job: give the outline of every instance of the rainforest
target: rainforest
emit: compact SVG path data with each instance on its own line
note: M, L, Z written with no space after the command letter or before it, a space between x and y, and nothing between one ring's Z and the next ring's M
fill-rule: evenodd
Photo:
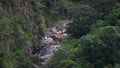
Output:
M0 68L120 68L120 1L118 0L0 0Z

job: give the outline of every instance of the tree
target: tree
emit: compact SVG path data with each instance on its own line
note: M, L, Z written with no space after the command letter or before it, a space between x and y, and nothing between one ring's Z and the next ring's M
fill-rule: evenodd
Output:
M74 68L76 66L76 62L71 60L64 60L60 61L60 62L57 68Z
M116 4L113 8L111 12L107 15L106 15L104 19L105 19L106 23L110 24L108 25L116 26L120 26L120 4Z
M107 26L106 27L100 28L100 32L97 33L99 34L91 35L87 35L83 37L80 39L81 43L79 49L81 50L78 50L79 55L81 56L89 62L93 64L95 68L102 68L106 65L109 64L113 66L114 66L115 63L120 63L119 60L120 62L119 56L120 58L120 53L119 55L120 49L120 45L119 47L120 43L119 41L120 39L120 32L119 27Z
M119 1L116 0L81 0L80 3L85 4L87 4L91 6L96 9L99 13L98 15L101 17L108 13L110 10L111 12L111 10L113 6L114 5Z

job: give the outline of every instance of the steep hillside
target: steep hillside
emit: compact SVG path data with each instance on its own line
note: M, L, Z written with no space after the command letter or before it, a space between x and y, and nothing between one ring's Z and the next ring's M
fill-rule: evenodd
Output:
M41 17L41 13L38 12L34 10L35 8L33 7L38 7L35 9L41 10L42 6L43 5L39 2L40 5L35 6L35 5L31 4L33 3L37 4L32 0L1 0L0 3L0 68L33 68L34 59L35 59L32 55L31 57L32 50L38 47L41 47L41 40L43 35L44 37L43 26L43 22Z
M64 41L59 49L55 52L53 57L48 61L48 68L120 68L120 29L120 2L117 0L71 0L74 4L72 7L67 7L68 11L70 15L68 16L72 18L72 22L70 23L68 28L67 31L69 33L69 37ZM71 1L70 0L66 0L69 1Z
M120 1L118 0L0 0L0 68L35 68L41 64L44 59L40 59L43 53L43 49L48 48L42 44L42 40L45 35L45 31L48 27L51 30L54 25L55 24L56 24L58 20L62 21L64 20L68 20L72 23L67 24L67 27L64 29L68 31L64 31L68 34L67 40L66 38L61 45L61 47L54 53L53 57L49 60L47 60L46 64L48 68L119 68L120 66L120 58L119 60L120 54L119 55L120 49L120 41L119 43L120 37ZM55 37L50 37L54 40L55 40ZM59 34L63 34L64 32L59 33ZM58 29L58 26L54 28Z
M35 53L40 53L43 47L42 43L41 45L41 40L44 35L44 30L48 27L53 26L53 25L58 19L62 19L67 17L67 15L65 15L66 11L65 6L63 6L64 2L65 1L57 0L47 0L49 1L41 0L0 0L0 68L34 68L34 64L39 64L40 61L38 56L35 55Z

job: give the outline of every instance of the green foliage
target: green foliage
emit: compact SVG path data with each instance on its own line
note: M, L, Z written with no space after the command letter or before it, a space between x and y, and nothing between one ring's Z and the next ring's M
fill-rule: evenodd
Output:
M105 66L106 68L110 68L110 66L115 66L115 68L119 68L120 58L119 60L120 54L119 55L120 49L120 41L119 43L120 37L120 5L118 0L50 0L52 1L44 0L35 0L25 1L25 8L26 6L27 7L28 2L30 3L29 10L27 9L24 16L18 14L21 13L25 13L23 12L15 11L18 9L17 8L13 6L17 5L11 0L6 0L6 3L4 0L0 1L0 9L7 9L9 14L12 10L11 16L7 14L5 10L0 10L0 51L4 49L4 55L0 57L0 68L34 68L33 64L39 64L39 57L35 55L25 54L27 53L23 50L25 46L29 47L29 45L24 44L32 40L31 44L36 45L40 42L36 43L36 41L35 36L39 41L39 35L33 33L37 33L37 29L39 33L42 33L42 28L51 26L55 23L56 20L61 19L68 17L73 21L68 29L68 31L72 37L72 39L68 39L63 42L62 46L58 49L48 63L48 67L51 68L102 68ZM35 23L40 19L40 25L38 25L39 23ZM24 9L23 7L20 3L21 7L20 9ZM96 22L96 19L100 19L98 20ZM78 38L79 39L74 39L74 38ZM6 6L10 6L9 8ZM14 7L15 9L14 11L13 9ZM41 25L41 21L42 19L42 23Z
M12 30L10 30L10 26L7 26L10 24L9 20L6 15L4 11L1 10L0 13L0 34L3 35L1 34L8 35L10 34L8 33Z
M91 6L97 10L99 13L97 14L101 16L99 17L101 17L106 14L111 10L114 5L115 4L119 1L116 0L81 0L80 3L85 4L87 4Z
M4 59L2 64L3 64L2 68L13 68L11 60L8 59Z
M77 63L71 60L62 60L61 62L60 60L59 66L56 68L75 68L76 64Z
M73 6L69 8L68 7L69 12L72 17L73 18L78 20L82 20L82 19L86 20L90 19L91 21L93 18L93 21L96 16L97 18L97 13L96 9L95 9L89 5L83 4L80 4Z
M34 63L39 65L40 64L40 60L38 55L34 55L32 54L31 53L30 58L32 61Z
M29 39L32 37L29 33L28 33L23 30L20 26L16 27L18 28L18 32L24 37L22 38Z
M14 53L14 55L18 56L22 56L24 53L24 51L22 50L16 50Z
M76 57L77 52L77 48L79 44L80 43L78 39L71 39L73 40L69 39L71 40L67 40L63 43L62 47L63 51L66 55L68 59L70 58L71 59L75 59Z
M40 4L40 1L36 0L32 0L31 3L32 8L34 12L38 12L39 13L41 8L45 7L44 6L41 2Z
M95 23L96 19L100 18L102 16L110 11L113 6L111 5L113 5L118 1L109 0L105 0L99 1L93 0L89 1L87 0L83 1L81 0L80 3L80 4L74 6L68 9L71 11L69 11L71 18L72 16L73 21L68 29L68 31L71 35L71 36L75 38L79 38L84 35L88 33L90 30L91 25L93 25ZM119 17L119 11L120 13L119 9L119 5L118 4L114 10L113 8L113 13L112 11L110 15L108 15L108 18L106 17L108 19L107 22L106 20L104 24L106 25L107 23L111 23L111 25L115 25L116 22L118 25L119 21L118 19ZM107 9L105 8L106 6L107 8Z
M44 18L46 26L48 27L56 23L57 20L63 19L67 17L68 13L67 12L67 8L73 5L73 3L71 1L67 0L57 0L45 1L43 0L42 3L44 6L44 10L43 8L41 12Z
M109 15L105 16L105 20L107 24L108 23L110 25L114 26L118 25L119 27L120 23L119 21L120 19L120 4L116 4L116 5L110 13Z
M15 34L19 34L20 35L26 39L31 38L31 35L30 35L22 29L23 28L19 25L17 25L21 23L19 23L20 21L20 19L24 22L26 22L25 18L22 18L22 15L21 18L20 18L17 16L8 16L5 12L1 11L0 12L0 43L1 43L0 47L2 48L3 52L4 53L2 57L0 55L0 68L34 68L30 58L26 58L29 56L26 56L23 50L18 50L22 48L18 48L21 46L18 47L17 45L19 45L20 41L19 43L17 42L18 38L15 38Z
M44 14L42 16L45 26L48 27L52 26L53 24L50 17L48 15Z
M13 56L16 63L13 64L17 64L14 66L17 68L34 68L34 67L30 58L26 56L24 51L22 50L16 50L14 53L13 51L12 58Z
M105 27L100 28L100 30L98 34L94 35L87 35L83 37L80 39L81 43L79 48L81 48L79 51L80 56L81 56L85 59L93 64L94 64L95 68L102 68L106 65L109 64L114 65L115 63L119 63L120 59L117 57L120 57L119 53L118 52L120 51L119 47L120 43L119 44L120 36L119 27L107 26Z
M48 67L51 68L90 68L91 67L89 63L86 63L88 62L82 59L78 58L77 53L79 43L80 43L78 39L74 39L70 40L71 39L64 41L63 45L62 43L62 48L61 48L57 51L55 52L53 58L52 56L52 60L51 58L50 61L48 63Z
M2 18L6 16L5 11L1 10L0 11L0 18Z
M88 61L97 66L99 67L94 67L96 68L100 67L98 68L103 68L104 66L105 65L101 65L103 63L104 64L103 61L100 61L102 60L98 57L102 57L104 52L103 48L104 50L104 45L102 41L99 39L96 38L98 37L93 35L89 35L81 38L81 43L80 48L78 54L79 52L79 56L81 56ZM100 66L98 66L99 64ZM85 45L84 46L84 44L85 44Z
M115 0L101 0L103 1L93 0L90 1L86 0L81 0L80 3L84 5L79 5L69 8L71 10L69 11L73 21L74 22L70 23L70 28L69 26L68 31L72 37L71 39L65 41L61 47L55 54L48 64L49 64L50 68L69 68L71 67L67 67L71 65L67 64L66 63L66 62L69 63L67 60L70 60L70 63L75 64L72 68L119 68L120 58L119 60L120 54L119 55L120 49L120 41L119 43L120 37L120 29L119 25L120 21L120 10L119 12L120 7L118 3L115 5L117 1ZM78 38L79 39L74 39L74 38ZM113 6L114 4L114 8ZM99 19L100 18L102 19Z
M58 0L58 4L59 3L66 8L68 8L74 5L75 4L68 0Z

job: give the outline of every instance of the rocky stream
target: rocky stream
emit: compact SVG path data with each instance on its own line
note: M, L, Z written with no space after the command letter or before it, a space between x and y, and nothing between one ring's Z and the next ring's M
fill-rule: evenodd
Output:
M57 50L60 46L60 43L64 40L67 35L66 31L67 25L70 21L65 20L63 21L59 21L59 23L54 26L47 29L45 35L45 37L43 39L43 43L45 47L45 51L43 55L39 56L41 57L39 58L43 60L42 65L38 68L46 68L46 65L49 59L53 56L55 50L56 52Z

